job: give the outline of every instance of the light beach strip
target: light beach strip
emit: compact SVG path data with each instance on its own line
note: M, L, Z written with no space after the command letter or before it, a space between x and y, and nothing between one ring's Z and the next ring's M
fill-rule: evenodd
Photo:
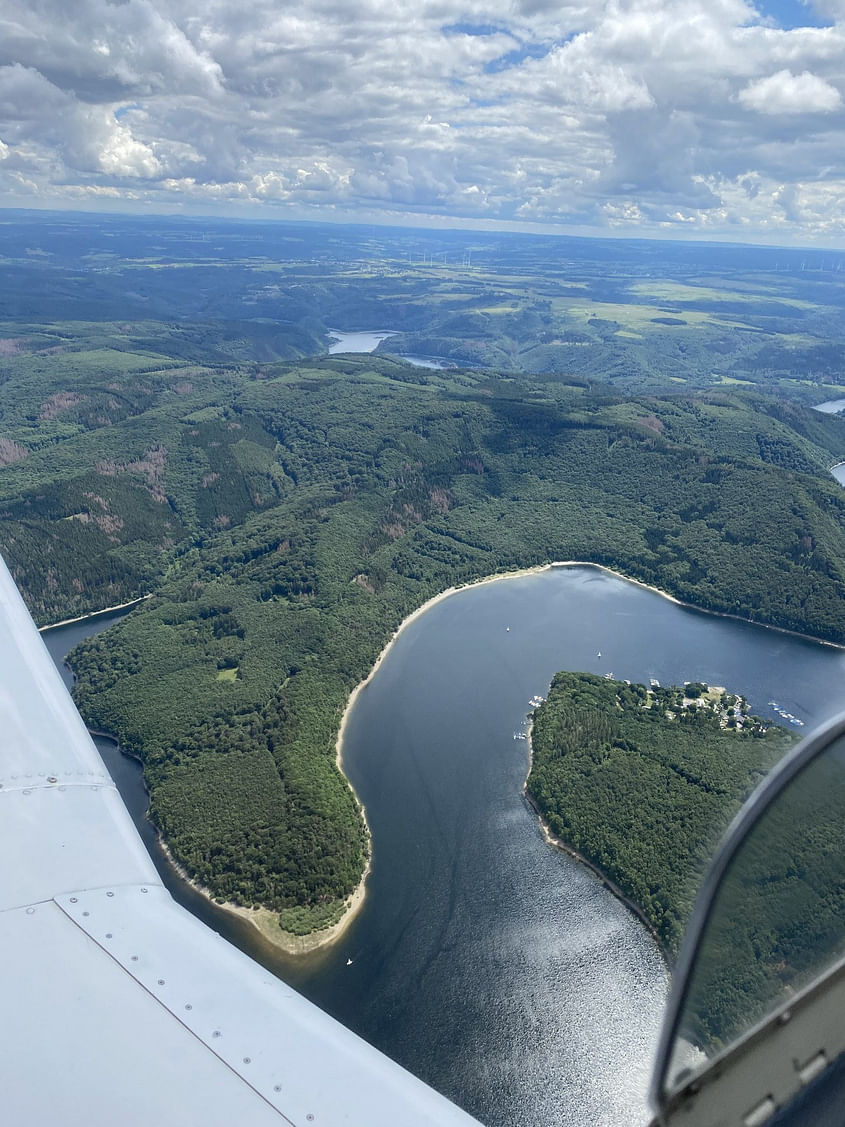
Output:
M359 695L371 682L403 630L440 602L456 594L494 582L538 574L558 568L588 567L650 591L676 605L710 615L732 619L808 640L840 650L845 650L844 646L785 628L757 622L734 614L706 609L684 601L655 586L592 561L567 560L553 562L491 575L476 581L451 587L432 597L411 613L401 622L381 652L367 677L352 690L342 716L336 746L336 759L338 767L343 774L343 748L347 723ZM611 891L635 913L654 935L653 929L639 907L633 902L595 866L565 843L554 837L535 808L547 841L569 854L595 872ZM364 884L370 870L369 863L355 892L348 912L355 914L364 902ZM364 806L355 794L357 801L369 833ZM532 801L523 786L527 801ZM331 942L333 937L329 936L325 942ZM316 940L314 947L322 945Z
M85 614L38 627L39 632L45 632L65 626L92 620L100 616L121 610L127 610L137 605L152 597L151 592L122 604L118 604Z
M709 610L681 600L654 586L592 561L567 560L548 563L495 574L457 586L450 587L429 599L403 619L380 653L368 675L350 693L341 718L336 744L336 764L343 774L343 748L348 721L359 695L373 679L403 630L441 601L468 590L495 582L539 574L557 568L584 567L594 569L654 593L679 606L767 628L842 650L843 646L783 628L753 621L730 613ZM247 908L229 902L219 903L207 888L192 879L172 855L160 834L159 842L174 871L217 908L247 921L257 929L265 940L289 954L303 954L334 943L341 937L362 908L366 895L366 882L371 869L372 848L370 831L365 808L346 779L359 807L369 842L369 856L360 881L346 900L346 906L340 919L330 927L300 936L282 930L278 923L278 914L266 908ZM598 869L565 843L553 837L537 811L546 839L594 870L607 887L650 927L640 910ZM147 597L53 625L60 626L140 603ZM97 733L112 738L108 733Z

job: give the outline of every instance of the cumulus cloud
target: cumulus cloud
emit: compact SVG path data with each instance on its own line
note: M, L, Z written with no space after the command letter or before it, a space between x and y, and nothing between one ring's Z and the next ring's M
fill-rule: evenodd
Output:
M806 71L796 76L785 69L767 77L748 84L739 94L739 100L746 107L765 114L829 113L841 108L842 98L836 87L816 75Z
M277 0L75 0L5 0L0 11L0 190L19 203L23 184L42 200L115 198L131 205L274 208L282 216L402 214L599 227L638 233L680 228L813 239L845 228L840 182L845 74L845 0L813 0L811 26L783 27L760 0L457 0L307 0L279 6Z

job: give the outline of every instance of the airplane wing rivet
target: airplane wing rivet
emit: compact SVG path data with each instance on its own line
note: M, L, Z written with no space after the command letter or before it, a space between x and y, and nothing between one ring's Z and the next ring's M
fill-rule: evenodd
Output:
M277 1092L281 1092L282 1088L282 1084L277 1084L275 1085L274 1086L274 1091Z
M251 1063L251 1058L247 1057L243 1057L243 1064L247 1064Z
M22 793L25 795L30 795L31 793L30 789L23 789Z
M112 897L114 896L114 892L112 891L107 891L106 895L108 896L106 897Z
M162 986L165 985L165 980L163 979L157 979L158 985Z
M33 907L28 907L26 910L26 914L31 915L35 913L35 908Z
M212 1034L213 1038L218 1038L221 1036L221 1032L219 1030L215 1030Z
M87 911L83 911L83 916L86 917L90 916L90 912L86 910Z
M184 1008L185 1008L186 1011L188 1011L192 1010L192 1005L190 1004L186 1004Z
M138 961L138 958L140 958L136 955L132 955L131 957L131 961Z
M113 937L113 933L106 933L105 937L106 939L110 939Z
M78 902L78 898L76 897L71 897L70 899L70 903L76 903Z
M48 776L47 778L47 782L52 783L56 783L58 780L56 776Z
M314 1121L315 1117L311 1112L306 1115L306 1119L310 1122Z
M149 890L145 887L142 887L140 891L143 893L147 893L148 891Z

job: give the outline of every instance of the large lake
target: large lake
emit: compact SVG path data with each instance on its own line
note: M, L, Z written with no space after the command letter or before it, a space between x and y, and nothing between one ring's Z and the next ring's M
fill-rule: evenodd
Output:
M560 568L471 588L441 601L403 630L374 678L359 696L347 727L343 764L367 810L374 841L374 860L364 909L336 947L295 961L274 954L202 901L203 916L321 1005L491 1125L535 1127L636 1124L647 1121L644 1096L666 988L666 970L652 940L635 919L583 867L545 845L521 791L528 764L526 743L517 739L533 694L543 692L558 669L585 670L637 681L705 680L744 693L756 713L775 716L770 701L810 726L845 707L845 653L800 638L681 607L652 592L591 567ZM72 636L58 631L45 638L58 656ZM111 770L122 759L105 747ZM179 898L196 906L168 877Z

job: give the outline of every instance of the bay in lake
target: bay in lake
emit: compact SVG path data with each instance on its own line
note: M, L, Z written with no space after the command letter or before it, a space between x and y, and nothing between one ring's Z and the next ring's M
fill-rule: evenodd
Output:
M345 353L369 353L374 351L382 341L396 334L391 331L378 331L380 330L347 332L339 330L329 329L333 340L328 351L330 355Z
M776 717L770 702L805 722L808 728L845 707L845 653L828 646L679 606L652 592L590 566L555 569L466 589L436 604L404 629L348 716L343 765L365 806L373 833L374 857L364 909L336 946L297 960L280 957L207 904L203 916L297 988L490 1125L633 1125L647 1120L644 1096L666 988L666 969L651 939L638 922L583 867L545 844L521 791L528 764L526 743L517 739L534 693L543 693L559 669L584 670L642 682L704 680L745 694L756 713Z
M394 331L362 331L348 332L331 329L332 341L328 351L330 355L345 353L373 353L385 339L398 334ZM435 357L428 357L405 354L398 357L412 366L437 370L456 365L450 361L443 361Z

